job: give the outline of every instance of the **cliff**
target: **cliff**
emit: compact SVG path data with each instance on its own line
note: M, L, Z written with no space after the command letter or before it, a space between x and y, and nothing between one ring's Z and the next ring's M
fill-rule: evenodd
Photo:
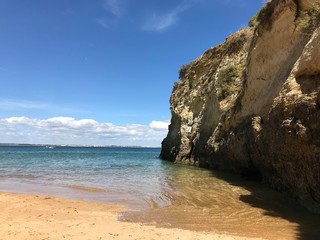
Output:
M161 158L179 163L234 172L260 180L277 189L289 191L307 207L314 211L320 212L320 62L320 5L318 0L272 0L267 3L251 21L251 28L241 30L227 38L225 42L208 50L196 60L180 68L180 81L175 83L170 100L172 117L167 137L162 142Z

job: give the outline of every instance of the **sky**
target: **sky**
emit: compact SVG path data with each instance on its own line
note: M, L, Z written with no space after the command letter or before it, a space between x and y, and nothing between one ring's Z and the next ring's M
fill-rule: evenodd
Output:
M178 71L180 66L195 59L208 49L224 41L227 36L240 29L246 27L249 20L264 4L262 0L255 1L239 0L89 0L0 0L0 143L58 144L89 145L159 146L167 133L170 120L169 100L174 82L178 80Z

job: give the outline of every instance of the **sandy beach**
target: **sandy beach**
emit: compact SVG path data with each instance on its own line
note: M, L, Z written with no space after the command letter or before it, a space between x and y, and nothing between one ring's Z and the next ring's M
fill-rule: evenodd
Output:
M63 199L45 196L9 193L0 193L0 240L7 240L13 239L18 240L72 239L82 240L95 239L175 239L190 239L194 240L199 239L243 240L248 238L211 233L201 233L178 229L173 229L159 228L136 223L130 223L118 221L118 215L125 209L120 206L113 206L104 204Z

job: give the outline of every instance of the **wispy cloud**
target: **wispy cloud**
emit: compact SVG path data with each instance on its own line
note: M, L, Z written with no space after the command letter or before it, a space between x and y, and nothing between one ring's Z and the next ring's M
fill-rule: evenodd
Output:
M155 13L152 16L142 27L143 30L150 31L161 31L165 30L176 23L178 19L177 17L177 13L175 12L171 12L163 15L159 15Z
M159 146L167 132L169 122L153 121L148 125L135 124L117 125L110 123L101 123L91 119L83 119L77 120L70 117L57 117L46 119L34 119L26 117L11 117L9 118L0 119L0 130L2 133L2 141L7 142L47 143L56 144L91 144L95 145L106 144L138 145Z
M103 28L105 29L109 29L117 25L117 23L121 17L122 18L125 14L125 1L127 0L103 0L102 7L107 13L111 14L111 16L103 16L95 19L98 24L99 25Z
M51 112L56 113L54 112L65 113L88 113L85 110L76 108L76 107L69 106L66 104L62 105L49 103L33 101L20 99L0 99L0 110L42 110L47 112Z
M17 74L17 72L11 70L5 67L1 66L0 67L0 71L3 72L11 74Z
M43 109L47 107L47 104L40 103L26 100L7 99L0 99L0 109Z
M98 18L97 20L96 18L97 23L102 27L107 29L110 28L111 25L109 20L108 22L107 20L102 18Z
M104 0L103 4L103 8L107 11L111 13L115 16L119 17L123 15L124 13L124 8L122 6L122 0Z
M181 4L175 8L163 14L153 13L151 17L143 24L142 29L148 31L155 31L159 32L160 31L164 31L176 24L179 20L181 14L189 9L195 4L199 2L198 0L194 0L192 1L185 1Z
M148 19L147 18L141 26L140 24L140 28L146 31L158 31L156 32L164 31L174 25L179 21L181 14L189 9L194 5L208 1L209 0L180 0L180 4L174 8L162 13L155 11L151 13ZM112 14L115 18L114 19L115 21L123 18L126 13L129 1L127 0L103 0L102 6L107 12ZM95 20L97 20L98 24L104 28L109 28L110 26L109 21L107 21L103 18L99 18Z

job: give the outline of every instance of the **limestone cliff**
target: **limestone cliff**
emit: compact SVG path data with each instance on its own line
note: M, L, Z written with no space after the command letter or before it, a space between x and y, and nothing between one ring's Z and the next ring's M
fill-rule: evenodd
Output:
M268 2L257 15L255 26L238 32L227 38L223 44L210 49L192 63L183 66L180 71L180 81L174 86L170 101L172 117L168 135L163 141L160 158L168 160L203 167L226 170L257 178L276 188L289 191L310 209L320 212L320 14L320 6L318 0L273 0Z

